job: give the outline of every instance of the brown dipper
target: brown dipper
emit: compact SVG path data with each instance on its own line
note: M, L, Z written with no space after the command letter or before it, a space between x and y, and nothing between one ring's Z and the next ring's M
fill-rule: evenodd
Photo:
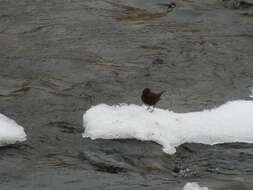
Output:
M159 92L161 93L157 93L151 92L152 91L148 88L145 88L142 93L141 100L142 98L143 103L147 105L149 110L150 105L151 106L153 106L153 110L155 105L158 101L159 101L161 96L165 91ZM152 109L151 111L153 111Z

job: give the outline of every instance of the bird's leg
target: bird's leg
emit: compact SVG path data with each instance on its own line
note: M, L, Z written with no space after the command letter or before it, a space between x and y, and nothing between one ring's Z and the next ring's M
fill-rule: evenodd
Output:
M154 106L150 106L150 108L149 112L151 112L151 114L154 110Z
M148 104L147 107L147 109L150 113L151 108Z
M147 109L148 111L152 113L154 111L155 107L153 106L149 106L148 104Z

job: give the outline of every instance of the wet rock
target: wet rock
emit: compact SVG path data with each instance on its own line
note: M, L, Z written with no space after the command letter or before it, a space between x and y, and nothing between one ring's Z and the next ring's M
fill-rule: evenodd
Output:
M31 87L31 85L30 87L31 82L25 80L19 79L13 79L5 78L0 77L0 96L8 97L9 96L14 96L23 95L29 91Z
M160 58L158 58L152 61L153 66L154 65L164 64L164 60Z
M46 125L49 127L56 127L60 129L62 131L60 132L66 133L71 133L69 134L78 133L80 134L83 131L78 129L79 128L76 128L77 125L75 124L63 121L57 121L53 122L50 122Z
M88 161L94 168L97 171L109 173L113 173L115 174L125 172L127 172L127 168L121 163L120 162L116 162L116 160L109 160L111 159L107 157L109 156L100 153L98 156L98 154L94 155L91 153L85 152L87 153L81 153L81 155L79 157L83 160ZM101 156L103 157L100 157Z
M252 2L249 0L250 1L236 0L222 0L222 1L226 7L232 8L235 9L248 9L253 7L253 2Z
M8 147L0 149L1 157L0 188L5 190L16 189L25 190L58 188L63 190L72 189L166 189L181 190L187 181L200 181L212 189L253 189L252 178L253 174L252 163L252 144L231 144L211 146L195 144L188 144L178 147L176 155L170 156L163 153L160 146L151 142L142 142L135 140L94 140L82 138L82 114L93 105L101 103L111 104L126 103L141 104L140 95L143 88L148 86L152 89L164 89L169 92L161 101L159 105L163 108L179 112L197 111L217 106L229 100L246 99L250 93L248 88L252 86L253 68L252 61L253 57L251 0L197 1L176 0L176 6L168 11L166 6L160 6L172 2L159 0L154 1L138 0L125 1L81 0L70 1L54 0L13 0L11 1L0 1L0 64L1 68L0 79L0 111L18 121L26 130L29 140L17 148Z
M172 11L175 7L176 9L176 2L173 1L168 3L163 3L159 4L159 5L167 7L168 11Z

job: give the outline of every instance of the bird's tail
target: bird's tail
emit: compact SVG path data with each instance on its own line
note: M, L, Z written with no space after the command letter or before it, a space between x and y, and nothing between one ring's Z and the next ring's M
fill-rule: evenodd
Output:
M160 92L159 95L161 96L165 91L166 90L164 90Z

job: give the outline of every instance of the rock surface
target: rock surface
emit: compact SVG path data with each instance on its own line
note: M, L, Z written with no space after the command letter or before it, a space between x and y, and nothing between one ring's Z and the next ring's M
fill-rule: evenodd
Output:
M248 98L253 76L253 27L252 0L224 0L176 0L176 7L168 9L168 1L162 0L117 0L1 0L0 5L0 63L1 67L0 80L0 112L14 119L24 127L28 136L28 141L24 144L0 148L0 187L5 190L16 189L23 190L44 189L78 190L83 189L166 189L181 190L187 181L195 181L214 190L253 190L253 145L236 143L211 146L196 144L186 144L179 147L176 154L172 156L164 154L159 145L149 142L141 142L134 140L98 140L82 139L82 113L91 106L100 103L115 104L123 102L141 104L140 95L144 87L149 87L155 90L166 89L167 93L159 103L158 107L167 108L177 112L185 112L214 107L230 100Z

